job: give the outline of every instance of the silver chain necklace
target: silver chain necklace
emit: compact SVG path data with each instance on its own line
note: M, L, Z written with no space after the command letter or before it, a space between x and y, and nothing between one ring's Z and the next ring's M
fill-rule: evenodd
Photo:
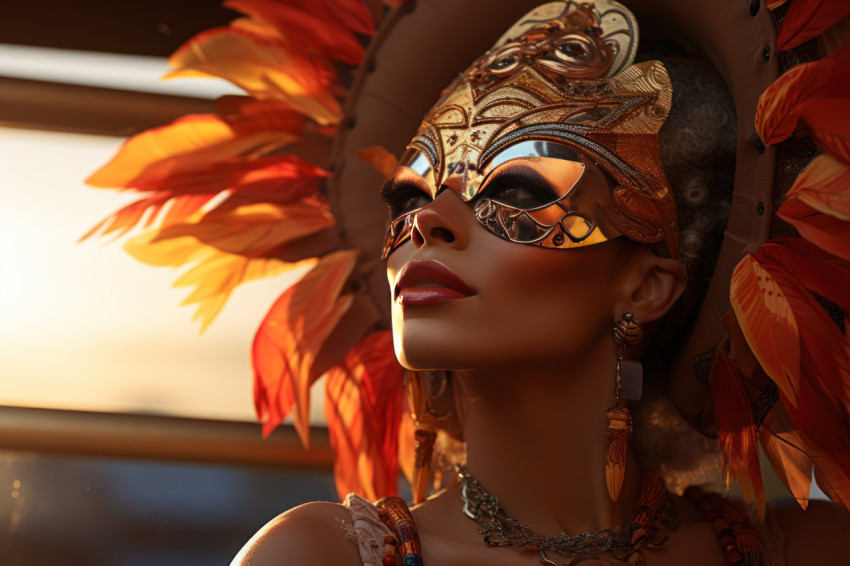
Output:
M552 566L573 566L585 560L594 559L607 555L621 561L639 565L644 563L641 552L645 547L656 548L662 545L669 537L666 531L674 529L676 524L675 508L658 473L645 473L638 505L631 522L619 530L608 529L571 536L563 532L551 537L542 537L527 525L507 515L499 505L498 499L492 495L461 465L457 465L456 470L460 485L460 496L464 503L463 512L477 524L486 544L493 546L513 546L524 552L537 552L542 563ZM570 560L563 564L548 557L550 553Z

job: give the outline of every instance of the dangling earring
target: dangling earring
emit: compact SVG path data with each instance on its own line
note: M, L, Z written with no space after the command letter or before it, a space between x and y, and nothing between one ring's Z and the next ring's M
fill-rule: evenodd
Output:
M415 447L413 485L413 501L416 505L424 500L432 478L432 467L433 449L436 438L436 430L438 422L447 418L448 414L443 414L435 407L436 401L444 396L448 389L448 374L443 371L418 371L406 370L404 380L405 390L407 394L409 408L416 427L415 434Z
M618 498L624 481L628 442L632 435L632 423L630 411L621 405L621 397L632 400L639 400L641 396L642 382L642 367L640 362L625 359L626 348L641 341L643 334L641 324L633 318L632 313L626 313L621 320L616 323L613 329L613 339L619 347L619 354L616 363L615 380L615 405L608 409L606 415L608 419L608 426L605 433L607 443L605 461L607 487L610 499L615 502Z

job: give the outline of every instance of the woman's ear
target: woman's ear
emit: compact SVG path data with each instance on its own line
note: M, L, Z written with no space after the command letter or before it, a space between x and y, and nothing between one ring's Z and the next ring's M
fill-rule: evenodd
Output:
M660 319L670 310L684 291L686 284L686 278L680 261L656 256L647 246L641 246L631 258L624 270L624 276L622 280L622 294L615 305L614 320L619 320L624 313L631 312L638 321L646 323Z

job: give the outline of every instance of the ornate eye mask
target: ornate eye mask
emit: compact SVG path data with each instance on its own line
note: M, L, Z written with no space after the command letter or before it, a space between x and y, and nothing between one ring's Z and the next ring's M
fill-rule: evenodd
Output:
M481 182L468 202L480 224L490 232L511 242L562 249L599 243L620 235L601 213L597 202L610 202L612 189L609 180L597 166L569 147L549 142L528 140L511 147L494 157L484 169ZM393 214L387 235L384 257L409 239L415 214L440 192L433 185L433 173L428 162L420 153L413 151L408 154L407 162L385 187L384 196Z
M409 237L415 212L445 189L453 190L472 207L478 222L495 234L512 242L564 250L597 243L622 235L637 242L654 244L659 254L675 258L678 254L678 231L676 209L660 160L657 134L670 109L672 90L663 64L654 60L632 65L637 43L635 17L620 5L600 0L595 3L556 2L542 5L511 28L497 43L454 81L424 119L385 192L392 209L384 251L385 257ZM520 159L549 170L558 180L549 179L553 194L550 200L516 199L527 188L515 181L511 198L494 198L492 183L502 176L501 171ZM587 176L592 169L609 180L601 183L598 174ZM554 162L559 163L562 173L554 174ZM572 176L560 177L568 169Z

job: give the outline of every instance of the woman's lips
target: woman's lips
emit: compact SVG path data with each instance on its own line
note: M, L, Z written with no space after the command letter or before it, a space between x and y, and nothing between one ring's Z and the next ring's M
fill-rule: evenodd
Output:
M475 291L455 273L443 264L432 260L413 260L404 265L397 277L394 289L394 298L399 304L407 306L418 306L439 304L443 302L475 295Z

